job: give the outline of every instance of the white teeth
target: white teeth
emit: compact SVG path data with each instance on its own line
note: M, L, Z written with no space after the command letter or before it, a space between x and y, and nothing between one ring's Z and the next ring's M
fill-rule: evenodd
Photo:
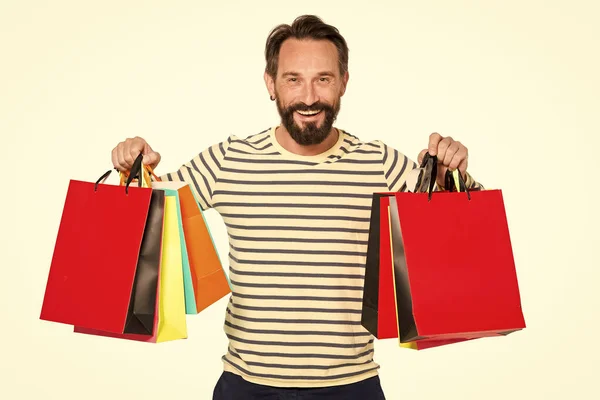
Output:
M298 110L297 112L303 115L308 116L314 115L319 113L322 110L310 111L302 111Z

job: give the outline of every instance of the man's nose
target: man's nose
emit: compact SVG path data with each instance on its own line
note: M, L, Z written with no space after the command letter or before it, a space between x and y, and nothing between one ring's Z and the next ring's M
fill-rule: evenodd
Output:
M316 91L313 83L307 83L304 87L304 89L302 95L302 100L306 105L310 106L315 103L319 100L319 97L317 91Z

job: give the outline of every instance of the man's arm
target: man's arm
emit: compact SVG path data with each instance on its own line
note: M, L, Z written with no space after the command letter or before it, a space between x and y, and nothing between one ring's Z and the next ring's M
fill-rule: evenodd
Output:
M396 149L389 146L382 142L379 142L382 152L382 161L384 177L389 191L392 192L401 192L407 190L407 178L409 174L413 169L418 167L417 164L405 155Z
M229 140L210 146L201 152L189 161L184 164L177 170L173 172L163 174L158 177L163 181L182 181L189 184L200 206L203 211L213 207L213 194L219 179L223 161L225 157L230 141Z

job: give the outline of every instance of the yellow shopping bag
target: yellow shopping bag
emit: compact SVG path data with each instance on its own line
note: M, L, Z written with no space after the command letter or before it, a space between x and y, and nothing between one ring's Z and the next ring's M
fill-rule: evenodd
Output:
M186 311L183 278L183 269L181 247L181 239L178 219L176 191L166 190L165 205L165 215L162 252L162 261L159 282L158 299L158 333L156 342L161 342L187 338Z

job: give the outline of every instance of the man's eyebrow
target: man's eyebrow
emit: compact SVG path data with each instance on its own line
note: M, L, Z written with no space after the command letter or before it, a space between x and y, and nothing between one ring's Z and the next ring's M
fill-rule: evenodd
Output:
M289 77L287 76L293 77L297 77L301 75L299 72L291 71L287 71L282 74L282 77ZM335 74L331 71L322 71L317 74L320 76L324 76L335 77Z

